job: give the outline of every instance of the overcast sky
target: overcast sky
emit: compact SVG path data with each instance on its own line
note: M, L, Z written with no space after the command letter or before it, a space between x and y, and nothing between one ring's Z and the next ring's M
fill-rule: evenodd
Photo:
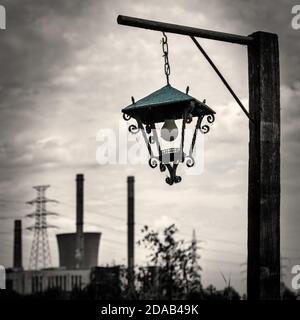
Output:
M244 35L260 30L278 33L280 42L282 131L281 150L282 159L281 238L282 256L292 258L300 257L299 232L300 151L299 147L300 127L300 53L300 32L291 28L291 8L295 1L283 0L269 1L197 0L147 1L53 0L49 1L27 0L9 0L1 2L7 9L7 31L0 30L0 136L0 217L0 264L11 267L13 242L13 217L23 217L32 210L23 203L36 197L32 185L51 184L48 196L62 203L48 208L59 213L60 218L49 218L49 223L58 226L59 230L49 230L53 264L58 265L58 258L55 232L71 232L75 230L75 173L85 173L85 231L102 231L99 264L126 263L126 175L134 175L136 179L136 239L140 238L139 230L144 223L156 228L163 228L174 222L180 230L180 237L190 241L194 228L201 246L204 285L212 283L219 287L225 286L220 271L232 279L233 285L241 291L245 291L244 268L240 264L246 262L248 125L247 119L189 38L170 34L169 41L171 72L170 80L172 85L182 91L189 85L191 95L207 102L216 112L216 120L209 134L205 136L204 171L199 177L182 174L183 182L170 188L164 181L164 175L146 165L100 165L96 163L97 131L107 128L117 130L122 119L120 109L131 103L130 97L141 98L164 85L163 64L159 33L117 25L117 14L122 14ZM247 55L245 47L201 39L199 40L248 108ZM27 268L32 236L30 231L24 231L24 264ZM145 263L145 252L137 247L136 263ZM23 219L24 228L34 221ZM295 264L298 260L291 260L290 264Z

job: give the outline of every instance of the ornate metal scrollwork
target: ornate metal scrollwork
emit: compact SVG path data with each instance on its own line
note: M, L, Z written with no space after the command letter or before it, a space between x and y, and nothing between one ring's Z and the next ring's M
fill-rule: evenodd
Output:
M182 181L182 180L181 176L175 176L174 181L176 183L178 183Z
M186 166L189 167L189 168L194 166L195 162L194 158L190 155L189 155L185 157L186 161Z
M215 121L215 116L213 114L209 114L207 117L207 121L211 124Z
M146 130L147 134L150 134L152 129L151 124L146 124Z
M159 159L155 157L151 157L148 162L150 167L152 168L156 168L158 166L158 162L159 164L160 171L163 172L168 168L169 174L169 175L165 180L167 184L172 185L172 184L181 182L182 178L181 177L176 175L176 171L178 166L178 164L173 164L173 166L170 164L166 164L161 163Z
M182 178L181 177L176 175L176 171L178 166L178 164L174 164L173 166L169 164L166 165L167 169L168 168L170 175L170 176L165 179L166 183L170 185L174 185L172 184L177 183L181 182Z
M173 178L169 177L168 176L165 180L167 184L172 185L175 183L177 183L181 182L182 178L180 176L176 176Z
M200 122L199 127L198 127L201 132L201 133L205 134L209 132L210 128L208 124L202 125L202 120L204 119L205 115L203 115ZM215 118L213 114L208 114L206 117L207 122L210 124L212 124L214 122Z
M148 162L150 167L152 168L156 168L158 166L158 162L159 162L157 158L153 157L151 157Z
M132 124L128 127L128 131L133 134L137 134L138 133L140 129L136 126L138 125ZM129 115L125 113L123 113L123 118L125 121L129 121L132 117Z
M192 114L190 113L189 112L186 116L186 123L189 124L192 122L193 118Z
M150 144L154 144L155 142L155 138L153 136L149 136L149 142Z
M139 131L140 130L136 125L132 124L128 127L128 131L133 134L137 134Z
M131 118L131 116L127 115L129 114L123 113L123 118L125 121L129 121Z
M181 182L182 178L176 174L177 168L180 163L184 163L189 169L195 165L195 160L193 156L193 151L196 139L198 128L202 134L206 134L210 129L209 125L213 123L215 119L214 114L202 114L198 118L189 152L187 154L183 152L183 147L185 130L186 124L192 123L193 117L190 110L183 115L182 130L182 137L181 146L178 150L168 149L161 150L157 134L154 123L149 123L143 124L141 120L135 117L137 124L130 124L128 128L129 132L133 134L140 132L142 132L144 139L148 149L150 158L149 157L148 163L151 168L159 167L160 172L165 172L168 168L168 175L165 180L167 184L172 185ZM157 143L158 156L153 154L151 145ZM124 120L129 121L132 117L124 113L123 116ZM166 154L172 155L169 160L166 160ZM181 153L177 151L181 149ZM203 124L204 120L207 122Z
M160 171L163 172L166 170L166 166L164 164L160 163Z

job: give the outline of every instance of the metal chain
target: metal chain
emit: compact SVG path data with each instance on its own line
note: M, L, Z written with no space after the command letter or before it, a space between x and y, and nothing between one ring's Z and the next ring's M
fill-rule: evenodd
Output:
M163 54L164 60L164 71L166 76L167 84L169 85L170 66L169 64L168 53L168 40L166 35L163 31L163 37L161 41L162 45Z

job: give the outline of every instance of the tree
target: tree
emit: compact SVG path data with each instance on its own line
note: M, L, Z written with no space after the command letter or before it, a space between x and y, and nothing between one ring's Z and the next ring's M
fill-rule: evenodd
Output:
M173 223L172 225L164 229L162 235L152 230L149 230L148 226L144 226L142 230L144 237L138 244L143 245L150 250L150 261L158 271L158 275L155 281L149 281L149 273L144 271L139 273L138 280L145 284L140 287L139 295L145 298L151 298L155 294L157 299L170 299L199 298L202 294L201 276L200 274L201 268L198 262L200 257L197 254L197 245L194 240L188 247L183 240L176 240L175 235L178 230Z

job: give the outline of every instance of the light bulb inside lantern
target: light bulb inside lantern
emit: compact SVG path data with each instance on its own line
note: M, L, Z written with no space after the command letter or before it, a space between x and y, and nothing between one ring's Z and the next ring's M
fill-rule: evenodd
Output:
M165 140L170 142L175 140L178 136L178 129L174 120L172 119L168 119L170 120L165 120L161 130L161 138Z

